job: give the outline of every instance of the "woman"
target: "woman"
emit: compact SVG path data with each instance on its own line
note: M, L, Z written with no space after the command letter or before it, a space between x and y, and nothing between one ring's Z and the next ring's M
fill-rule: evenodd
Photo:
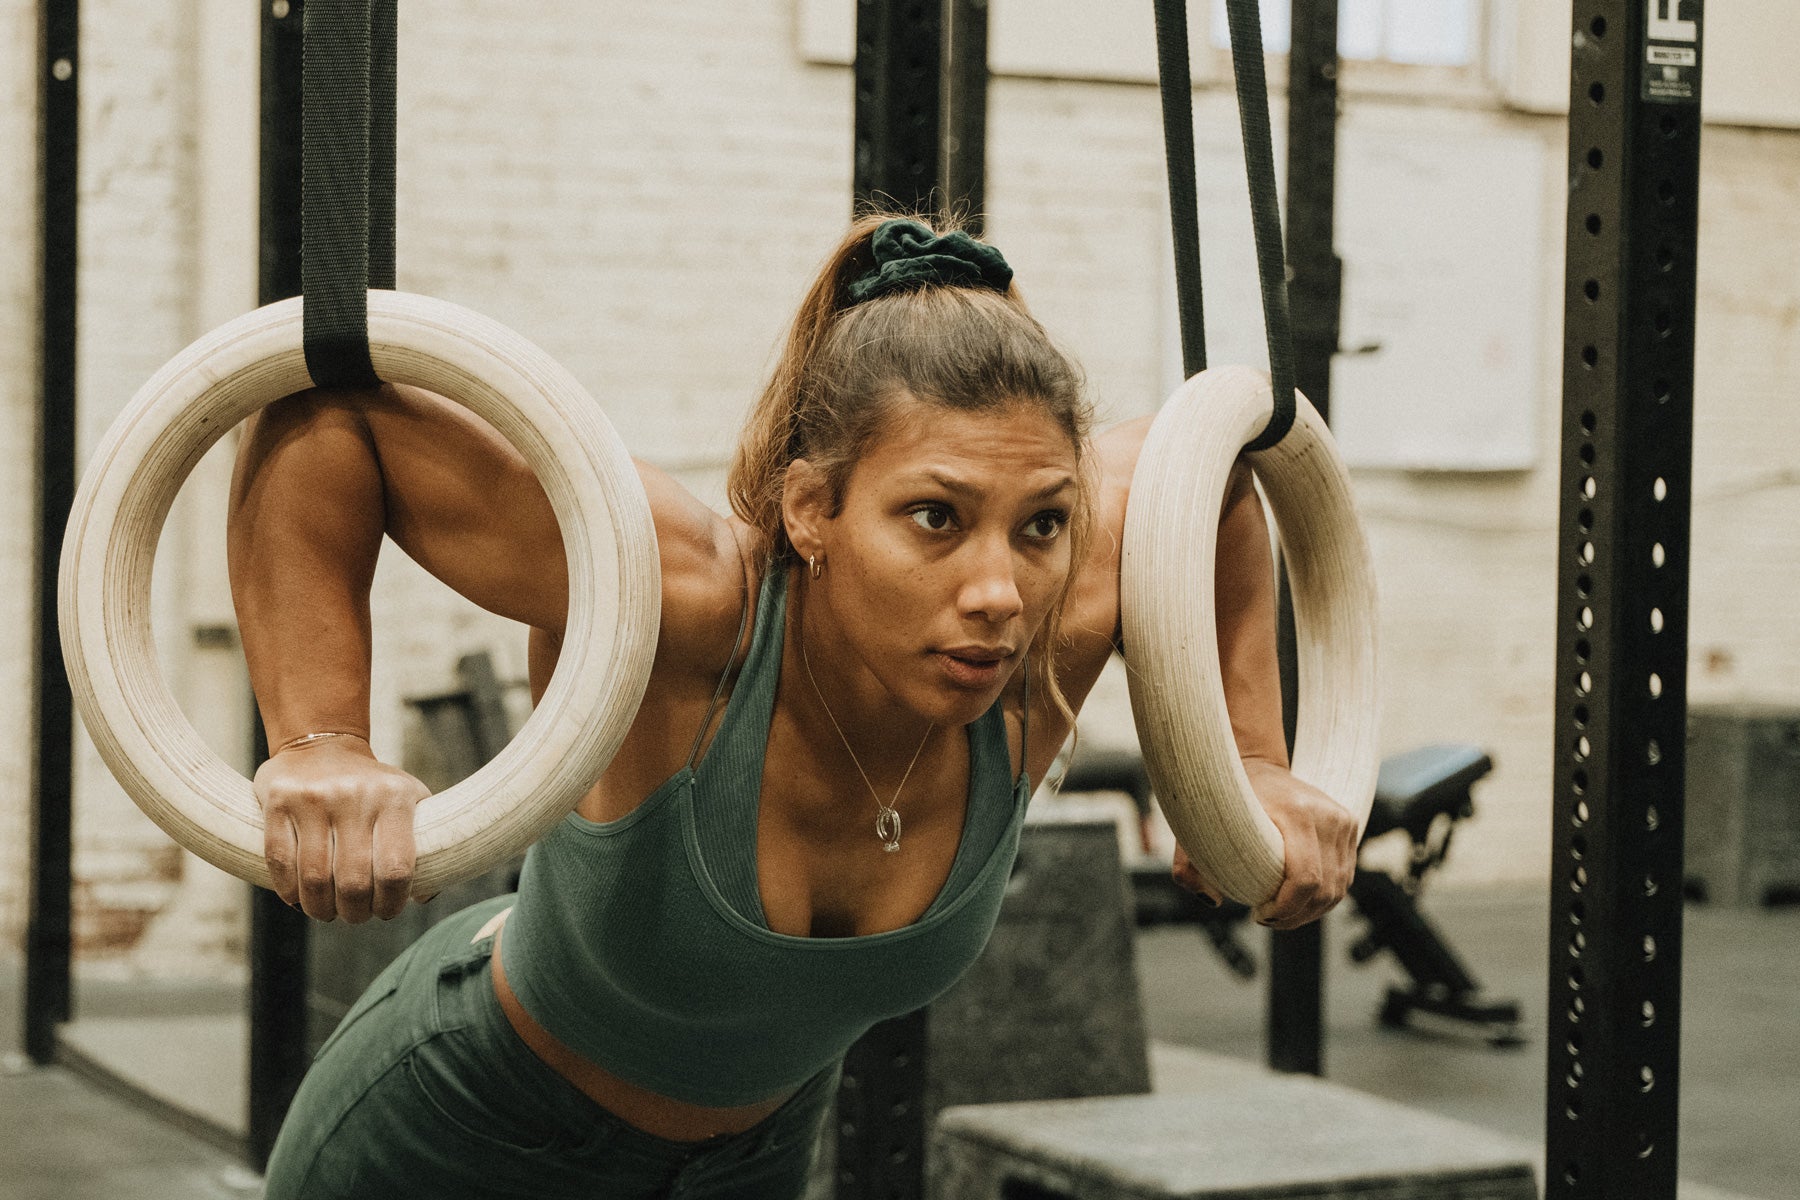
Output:
M663 568L661 629L649 687L619 753L576 810L531 849L517 894L478 904L436 925L377 979L327 1042L296 1098L270 1162L268 1196L428 1195L793 1197L800 1192L845 1048L871 1024L928 1003L973 961L993 926L1028 796L1044 776L1118 638L1118 550L1130 475L1147 422L1122 424L1090 446L1078 375L1025 310L999 251L964 235L874 216L857 222L812 286L738 449L729 480L733 518L718 516L653 467L643 466ZM257 775L275 891L316 919L392 917L406 904L413 862L412 809L426 789L368 750L369 583L383 533L464 597L530 626L531 686L541 695L557 658L567 593L560 535L544 494L513 448L459 406L411 388L360 395L303 394L270 407L246 430L234 483L230 538L233 593L273 755ZM1338 805L1288 774L1281 730L1268 533L1246 468L1237 469L1221 522L1218 600L1221 655L1237 740L1254 788L1286 840L1286 882L1256 916L1283 929L1317 918L1343 895L1353 869L1355 825ZM1217 898L1182 854L1176 878Z

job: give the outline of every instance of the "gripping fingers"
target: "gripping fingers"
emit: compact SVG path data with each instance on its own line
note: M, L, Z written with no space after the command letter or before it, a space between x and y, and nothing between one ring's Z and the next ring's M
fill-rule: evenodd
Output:
M414 836L415 803L409 800L388 803L379 814L374 830L372 852L373 882L373 916L389 921L404 909L408 899L416 861L416 846Z
M333 875L331 830L322 817L298 816L298 871L300 908L309 916L320 921L331 921L337 917L337 901Z
M1336 900L1324 894L1320 848L1316 836L1299 836L1296 831L1285 838L1285 868L1283 880L1275 895L1253 911L1254 918L1263 925L1282 930L1294 929L1322 916Z
M297 866L298 852L297 836L293 823L285 812L269 812L265 819L265 859L271 875L271 889L287 904L297 907L299 895Z
M373 895L373 846L371 833L353 826L334 828L334 849L333 876L336 914L347 924L358 925L366 922L371 914Z

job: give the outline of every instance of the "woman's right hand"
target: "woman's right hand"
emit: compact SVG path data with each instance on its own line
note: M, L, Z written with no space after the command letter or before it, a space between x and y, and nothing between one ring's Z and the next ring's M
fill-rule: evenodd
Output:
M321 922L340 918L353 925L365 922L373 915L387 921L405 909L415 868L414 816L417 803L431 793L419 780L402 770L379 762L362 738L342 736L276 753L257 771L253 785L265 819L265 857L277 895Z

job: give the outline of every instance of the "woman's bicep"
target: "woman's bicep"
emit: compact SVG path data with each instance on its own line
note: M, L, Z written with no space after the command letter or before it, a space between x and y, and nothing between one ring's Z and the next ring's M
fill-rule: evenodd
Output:
M1276 590L1269 527L1248 464L1240 458L1229 473L1221 510L1215 565L1215 608L1220 665L1235 738L1241 756L1286 764L1276 640ZM1117 425L1095 440L1100 473L1094 536L1071 598L1072 632L1093 635L1104 623L1108 642L1130 652L1122 643L1119 594L1123 532L1131 482L1152 418L1146 417ZM1076 669L1097 674L1098 666L1083 662Z
M492 427L459 405L419 389L388 386L364 408L383 479L387 533L409 556L455 591L487 610L558 634L564 627L567 608L567 569L561 533L548 498L523 456Z

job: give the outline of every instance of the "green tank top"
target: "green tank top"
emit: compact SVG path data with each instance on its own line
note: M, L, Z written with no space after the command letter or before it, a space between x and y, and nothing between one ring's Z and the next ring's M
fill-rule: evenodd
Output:
M920 1008L947 990L978 957L995 925L1031 790L1023 773L1014 779L999 702L966 729L970 747L969 793L963 832L949 877L929 909L912 925L875 935L838 938L795 937L770 931L760 902L756 856L757 813L765 750L781 665L788 571L771 567L760 589L751 646L716 736L697 766L693 759L630 814L601 824L572 813L530 848L502 943L505 973L525 1010L559 1041L627 1081L687 1103L712 1106L749 1105L789 1090L832 1064L873 1024Z

